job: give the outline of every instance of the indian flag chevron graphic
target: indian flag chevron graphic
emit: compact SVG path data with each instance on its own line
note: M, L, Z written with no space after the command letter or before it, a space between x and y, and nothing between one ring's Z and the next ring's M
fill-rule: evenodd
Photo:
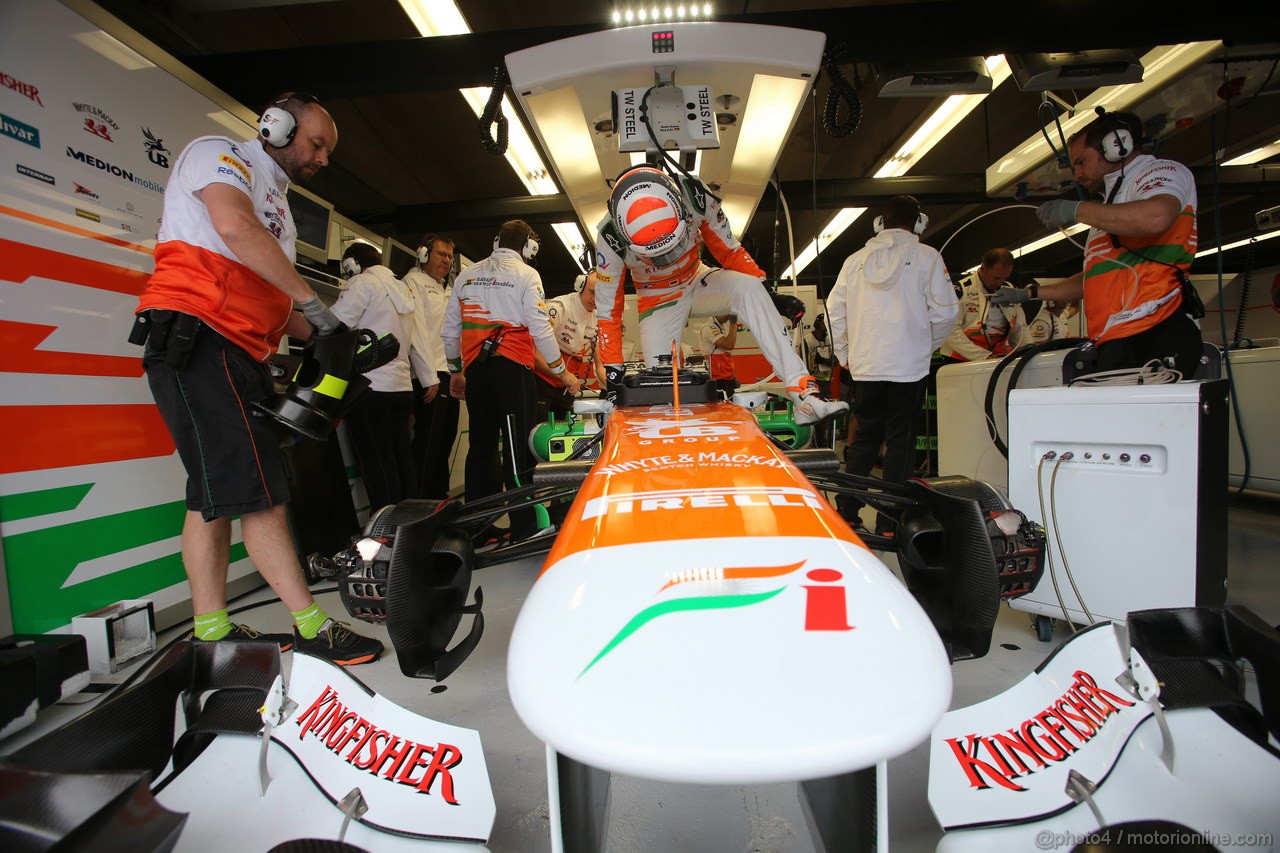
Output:
M721 592L725 582L744 582L780 579L797 571L803 566L804 561L781 566L751 567L697 568L678 573L666 582L658 591L658 596L673 588L693 583L710 584L710 591L703 594L671 599L657 603L643 609L628 621L579 673L579 679L611 652L647 624L663 616L684 612L719 610L751 606L770 600L786 589L786 584L761 592ZM741 588L742 583L735 583L736 587Z

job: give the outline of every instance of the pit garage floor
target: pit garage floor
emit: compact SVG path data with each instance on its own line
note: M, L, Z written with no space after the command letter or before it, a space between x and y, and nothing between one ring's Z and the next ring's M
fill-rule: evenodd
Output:
M540 567L540 560L525 560L483 569L473 579L484 590L486 629L477 651L443 684L401 676L384 628L359 624L388 643L388 653L377 663L353 668L350 672L392 701L422 715L477 730L481 735L497 807L496 822L487 849L496 853L538 853L550 850L544 747L525 728L511 706L506 687L506 645L522 602ZM804 853L814 849L794 784L730 787L675 785L619 776L613 777L608 850L622 853L657 851L686 853ZM1280 624L1280 501L1247 497L1233 501L1229 514L1229 603L1246 605L1268 624ZM988 656L953 665L953 708L967 706L1005 690L1026 676L1068 635L1061 622L1049 643L1038 641L1028 613L1002 608ZM928 751L923 745L889 763L889 844L894 853L933 851L942 834L927 801ZM264 588L232 604L233 609L264 602L234 617L264 631L288 631L289 617ZM0 754L7 753L86 706L61 706L42 713L40 722L0 744ZM341 617L344 611L336 591L316 596L329 613ZM654 691L664 690L663 672L657 668L635 675L649 681ZM762 671L757 690L770 691L770 674ZM162 645L188 628L168 630L159 638ZM760 732L760 748L768 749L768 732ZM445 846L462 851L473 847L461 844ZM904 685L913 676L903 672Z

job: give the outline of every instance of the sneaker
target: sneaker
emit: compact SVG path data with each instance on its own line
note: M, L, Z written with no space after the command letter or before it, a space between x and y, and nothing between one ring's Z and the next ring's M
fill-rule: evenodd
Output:
M265 633L259 632L244 624L233 624L231 631L225 636L216 641L203 641L191 636L199 642L269 642L277 644L282 652L288 651L294 646L294 639L291 634L281 633Z
M796 386L788 387L787 392L794 404L795 421L797 425L807 425L820 423L838 417L849 410L848 402L825 400L821 398L816 380L810 375L802 378Z
M344 623L328 618L314 639L305 639L294 628L294 646L297 651L330 661L340 666L349 666L371 662L377 659L383 650L383 644L376 639L362 636L351 631Z

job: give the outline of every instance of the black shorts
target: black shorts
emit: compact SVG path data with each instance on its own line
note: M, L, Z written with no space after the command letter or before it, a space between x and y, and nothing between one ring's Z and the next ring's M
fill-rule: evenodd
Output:
M155 352L148 343L143 361L152 394L173 438L188 476L185 504L189 510L200 512L205 520L254 512L289 501L289 491L281 442L284 431L271 416L258 412L251 404L271 400L276 393L267 368L208 327L200 327L186 365L178 371L166 363L163 352Z

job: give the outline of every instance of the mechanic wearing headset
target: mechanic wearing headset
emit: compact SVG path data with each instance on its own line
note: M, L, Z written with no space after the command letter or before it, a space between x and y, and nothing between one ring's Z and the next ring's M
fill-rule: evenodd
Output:
M823 400L816 381L808 372L775 318L778 312L762 284L765 274L733 236L718 199L695 176L676 181L659 169L648 165L630 169L615 182L609 201L609 213L599 224L596 250L598 284L597 293L601 355L610 384L620 382L623 375L621 322L624 302L623 269L630 275L638 294L641 348L650 366L656 365L658 356L671 351L690 316L716 316L732 313L743 319L794 403L797 424L813 424L848 411L846 402ZM711 268L700 261L703 244L724 268ZM798 321L798 314L787 319Z
M1143 153L1137 144L1143 130L1139 119L1130 113L1104 113L1069 139L1069 154L1076 182L1100 200L1051 200L1041 205L1037 214L1046 227L1062 229L1078 222L1091 226L1085 249L1083 272L1049 286L1002 290L990 298L993 305L1010 305L1036 298L1060 303L1083 298L1088 337L1097 344L1097 362L1088 372L1141 367L1155 358L1190 378L1196 371L1203 347L1200 331L1191 316L1203 310L1186 275L1197 249L1197 195L1193 175L1184 165Z
M413 380L415 376L423 387L423 402L430 403L439 389L439 380L430 359L426 340L415 316L421 308L412 288L395 277L389 268L381 264L381 251L369 243L355 242L347 248L340 266L347 278L346 285L332 308L333 314L350 327L367 329L380 336L391 333L399 343L397 355L387 363L365 374L371 384L346 416L350 439L365 485L371 513L406 499L419 497L418 482L410 447L410 430L414 406Z
M430 398L425 386L415 377L414 418L411 451L418 480L418 495L426 499L443 499L448 497L451 477L450 458L457 435L461 404L446 391L449 375L441 335L449 292L448 281L454 263L455 243L449 236L431 232L423 237L418 250L417 264L402 280L413 290L418 302L415 318L428 350L428 360L435 366L441 392Z
M146 344L142 361L156 404L171 433L188 477L182 544L183 565L190 582L197 641L273 641L347 666L376 660L383 646L328 618L313 599L298 562L285 511L289 493L283 453L274 421L253 406L274 399L274 384L264 363L277 348L283 333L304 340L316 329L322 335L340 329L340 323L295 269L296 230L285 195L290 182L303 183L326 165L338 139L334 120L313 96L289 92L273 100L259 117L259 137L244 143L216 135L189 142L173 165L155 252L155 269L142 293L132 341ZM244 544L256 568L290 611L296 625L293 634L264 634L229 621L226 596L232 517L240 517Z
M580 380L566 369L548 317L540 275L529 263L538 252L538 237L526 222L512 219L501 226L492 255L464 270L456 280L446 308L443 338L451 375L450 391L455 398L466 400L469 413L469 448L465 464L465 500L470 502L509 489L528 483L534 463L527 439L534 424L536 392L533 370L535 349L547 362L549 370L575 395L580 389ZM536 531L532 507L509 513L511 527L505 532L492 527L478 536L481 545L526 539ZM500 473L498 463L499 440L504 441Z

